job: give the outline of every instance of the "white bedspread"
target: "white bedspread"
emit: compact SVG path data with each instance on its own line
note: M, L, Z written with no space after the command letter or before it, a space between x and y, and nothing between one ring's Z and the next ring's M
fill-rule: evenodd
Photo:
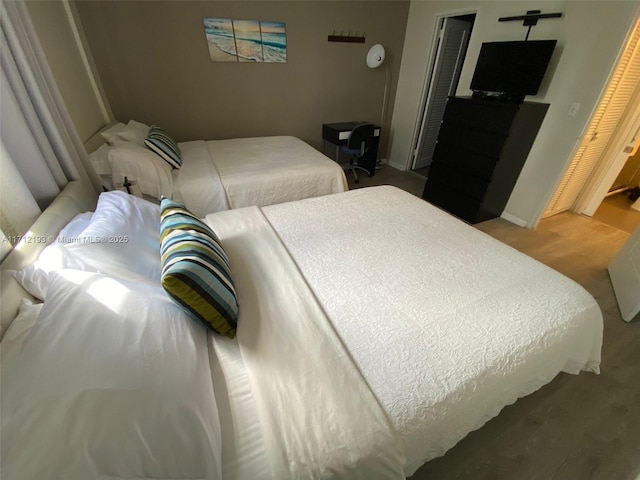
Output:
M404 460L388 418L375 398L279 239L257 206L208 216L207 221L220 237L232 267L240 308L237 337L253 390L273 479L340 479L402 478Z
M287 136L244 138L180 143L183 163L177 176L178 192L189 209L200 216L219 211L254 205L261 206L347 191L348 187L343 170L338 164L298 138Z
M602 316L596 301L579 285L551 269L497 241L419 199L393 187L373 187L335 195L267 207L261 209L286 246L401 437L408 461L404 473L409 476L427 460L441 455L471 431L480 427L507 405L549 382L561 371L577 374L581 369L598 372L603 329Z
M180 169L175 170L174 183L174 199L184 202L185 206L197 215L203 217L209 213L226 210L230 208L223 185L215 165L210 158L205 141L192 141L179 144L183 162Z

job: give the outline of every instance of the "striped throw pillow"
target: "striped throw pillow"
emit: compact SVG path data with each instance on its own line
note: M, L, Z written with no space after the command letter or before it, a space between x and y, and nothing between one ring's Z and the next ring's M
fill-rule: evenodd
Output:
M239 307L228 259L215 233L204 223L179 203L163 198L161 204L160 245L162 269L161 279L164 290L190 317L201 322L208 328L220 334L231 338L235 337Z
M159 127L155 125L150 127L148 137L143 141L146 147L161 157L175 169L180 168L182 162L179 149L175 141Z

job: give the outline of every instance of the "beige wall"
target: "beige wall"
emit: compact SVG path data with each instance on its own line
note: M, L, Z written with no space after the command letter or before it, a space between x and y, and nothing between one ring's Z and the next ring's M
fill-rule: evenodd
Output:
M380 121L385 81L385 68L369 69L365 62L367 51L375 42L385 45L393 85L397 79L409 6L408 2L350 2L301 1L297 2L111 1L89 1L76 3L93 56L115 117L123 122L131 119L160 125L179 141L272 135L293 135L321 148L321 123L355 120ZM286 21L287 46L287 63L211 63L202 23L202 17ZM335 30L366 32L366 44L330 43L326 37ZM393 94L390 99L388 113L393 109ZM383 153L387 143L385 134L382 139Z
M526 29L521 22L498 23L498 17L524 14L526 10L539 9L543 12L563 12L563 18L543 20L531 30L530 39L558 39L558 44L539 94L528 99L551 104L548 113L505 210L506 218L519 223L534 226L565 171L577 142L597 102L612 67L638 11L638 2L624 1L563 1L499 2L483 1L412 1L410 10L391 130L393 140L389 159L392 164L404 168L408 165L411 149L437 16L461 12L478 11L457 94L470 95L469 86L481 44L486 41L525 39ZM575 102L582 106L575 117L568 116L569 106Z
M100 94L99 85L95 84L90 65L91 59L83 56L82 31L74 31L74 21L73 8L62 1L27 1L26 5L33 24L58 87L74 124L82 141L86 141L108 121L109 111Z

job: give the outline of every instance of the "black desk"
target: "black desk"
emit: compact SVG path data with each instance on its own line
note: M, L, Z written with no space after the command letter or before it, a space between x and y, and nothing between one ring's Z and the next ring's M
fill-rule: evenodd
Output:
M350 133L356 125L366 122L344 122L340 123L322 124L323 153L324 153L326 141L336 146L335 162L339 162L340 145L345 145ZM381 129L379 125L374 125L374 139L373 146L365 154L359 165L363 167L369 172L369 176L375 175L375 168L377 160L380 134Z

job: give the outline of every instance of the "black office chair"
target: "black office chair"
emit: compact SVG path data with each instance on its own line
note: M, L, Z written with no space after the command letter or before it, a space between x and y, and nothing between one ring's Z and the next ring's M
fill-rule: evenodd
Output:
M371 175L368 170L358 164L358 160L361 160L366 153L372 146L374 139L374 125L367 123L363 123L354 127L350 134L346 144L341 146L341 151L351 156L349 163L343 164L343 169L351 171L354 175L355 183L359 183L359 179L357 173L358 169L366 172L370 177Z

